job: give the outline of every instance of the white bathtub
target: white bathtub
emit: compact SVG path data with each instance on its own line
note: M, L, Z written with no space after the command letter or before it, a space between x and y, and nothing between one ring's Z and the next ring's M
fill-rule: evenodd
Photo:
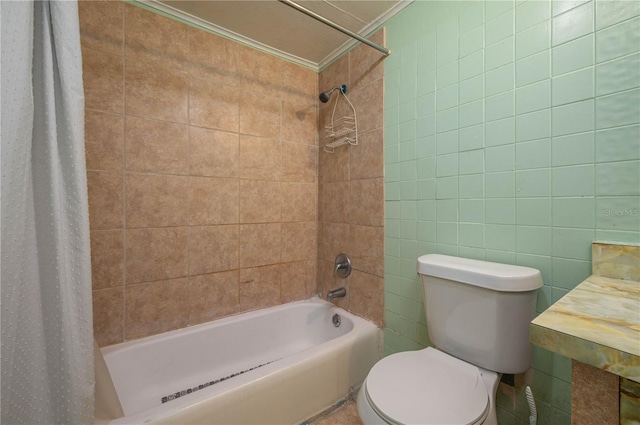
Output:
M208 323L104 348L102 352L124 411L124 417L112 420L110 424L296 424L314 416L348 396L353 389L360 386L370 369L381 356L382 331L374 325L318 298L242 314ZM334 327L331 317L337 313L341 318L341 326Z

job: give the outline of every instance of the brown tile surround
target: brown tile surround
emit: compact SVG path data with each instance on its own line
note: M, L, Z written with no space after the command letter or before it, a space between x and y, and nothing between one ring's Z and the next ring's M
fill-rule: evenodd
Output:
M381 56L365 45L359 45L320 73L318 90L322 91L344 84L348 85L347 94L357 110L359 144L355 146L343 146L330 153L320 150L319 178L319 198L321 202L319 210L318 290L324 296L328 290L344 285L347 289L347 296L334 302L340 306L382 325L384 321L384 181L383 156L383 85L384 64ZM349 253L354 272L345 280L332 277L334 259L339 252ZM319 105L319 145L324 145L324 124L330 121L337 92L334 92L328 103ZM384 44L384 29L370 38L375 42ZM347 109L336 108L336 116L340 117Z
M83 1L79 2L86 106L85 129L90 211L95 338L101 346L171 330L245 311L305 298L349 282L354 294L337 303L382 325L383 317L383 207L382 110L383 66L378 54L360 45L320 74L129 4L116 1ZM348 93L358 108L361 146L344 148L330 157L321 150L323 133L317 129L329 110L316 99L318 91L341 83L353 84ZM351 253L356 272L346 282L336 282L328 272L336 254L343 251ZM384 36L381 31L374 37L380 43Z

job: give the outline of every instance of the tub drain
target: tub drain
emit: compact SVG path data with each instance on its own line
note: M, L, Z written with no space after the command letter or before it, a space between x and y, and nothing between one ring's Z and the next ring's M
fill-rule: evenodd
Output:
M334 314L332 318L333 325L336 327L339 327L341 324L341 317L338 315L340 314Z
M194 387L186 389L161 397L161 403L165 403L200 390L227 380L234 377L267 365L279 360L279 359L258 365L248 369L246 369L218 379L204 383Z

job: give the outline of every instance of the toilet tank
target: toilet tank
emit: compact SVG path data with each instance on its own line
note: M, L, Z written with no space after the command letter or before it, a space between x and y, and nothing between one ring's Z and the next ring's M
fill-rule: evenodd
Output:
M425 310L430 341L440 350L480 367L501 373L522 373L531 367L531 348L529 342L529 324L535 315L536 293L543 283L540 273L537 269L434 254L418 257L417 269L423 284Z

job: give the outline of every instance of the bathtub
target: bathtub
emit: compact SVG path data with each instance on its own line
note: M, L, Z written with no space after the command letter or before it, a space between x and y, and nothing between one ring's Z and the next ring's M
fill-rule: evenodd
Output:
M101 350L125 416L111 420L109 424L297 424L323 411L345 398L362 383L370 369L382 355L382 331L373 324L317 298L246 313L187 328L108 347ZM333 326L333 314L340 315L340 326Z

